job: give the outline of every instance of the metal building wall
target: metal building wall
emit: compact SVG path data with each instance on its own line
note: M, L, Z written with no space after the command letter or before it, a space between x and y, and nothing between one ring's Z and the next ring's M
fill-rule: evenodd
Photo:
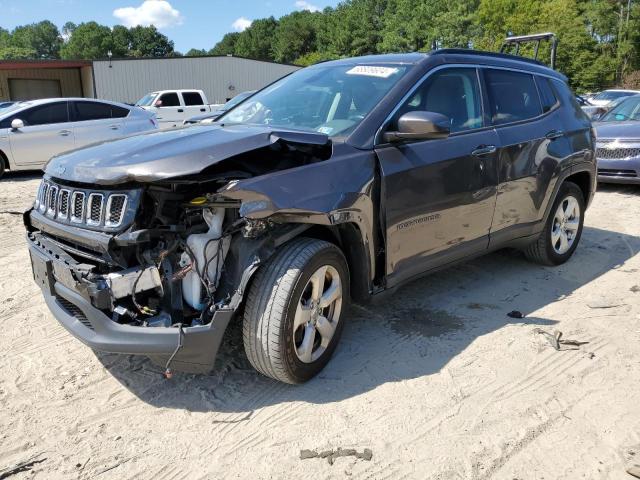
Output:
M95 94L97 98L133 103L150 91L170 89L187 89L191 88L204 90L210 103L223 103L229 98L242 91L258 89L299 68L294 66L265 62L234 57L177 57L179 58L112 60L110 69L108 60L94 61Z

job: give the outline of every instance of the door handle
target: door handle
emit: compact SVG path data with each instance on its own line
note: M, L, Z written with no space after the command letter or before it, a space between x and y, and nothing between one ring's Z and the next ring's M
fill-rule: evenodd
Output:
M61 136L69 136L71 133L71 131L69 130L62 130L57 133Z
M117 125L113 124L115 125L111 125L108 127L112 130L118 130L120 128L119 125Z
M478 147L470 153L476 157L480 157L492 154L496 152L497 151L497 147L493 145L484 145Z
M561 137L565 135L565 132L561 130L553 130L549 132L545 135L545 139L553 140Z
M204 108L200 108L201 113L202 112L205 112L207 110Z
M185 111L183 109L179 109L177 110L179 113L183 113Z

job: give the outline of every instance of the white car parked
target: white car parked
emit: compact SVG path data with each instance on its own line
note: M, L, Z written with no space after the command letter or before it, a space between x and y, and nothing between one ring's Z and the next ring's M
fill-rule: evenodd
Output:
M167 90L157 91L149 93L136 102L136 106L155 113L161 129L175 128L182 125L184 121L197 115L205 114L220 108L223 104L208 104L206 96L202 90L188 89L180 90Z
M607 106L612 102L616 100L620 100L627 97L635 95L640 94L640 91L635 90L615 89L608 89L610 90L605 90L599 93L594 96L589 98L589 103L594 106L601 107Z
M139 108L113 102L81 98L54 98L22 102L18 102L0 111L0 177L6 169L15 170L40 169L54 155L90 144L118 138L159 128L154 114Z

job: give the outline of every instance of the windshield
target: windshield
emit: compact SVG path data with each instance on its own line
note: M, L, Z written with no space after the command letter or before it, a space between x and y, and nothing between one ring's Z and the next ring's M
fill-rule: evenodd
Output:
M153 101L157 95L157 93L149 93L136 102L135 106L151 106L153 102Z
M0 115L5 116L17 110L21 109L30 105L30 103L28 102L17 102L15 103L11 103L3 107L0 106Z
M626 99L622 101L617 105L606 113L599 121L617 121L640 120L640 94Z
M225 103L222 108L224 111L229 110L235 106L254 93L256 91L247 91L249 92L244 92L240 93Z
M630 96L635 94L635 92L613 91L604 91L594 97L594 100L612 100L616 99Z
M318 66L300 70L257 93L234 109L222 116L218 121L224 123L240 123L266 125L320 132L332 136L345 135L355 128L407 71L410 67L406 65L378 65L374 66L362 65L338 65L334 66Z

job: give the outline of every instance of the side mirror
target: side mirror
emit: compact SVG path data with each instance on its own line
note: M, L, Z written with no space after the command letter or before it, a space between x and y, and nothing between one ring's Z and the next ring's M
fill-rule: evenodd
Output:
M162 100L157 100L154 104L154 106L158 108L161 107L162 107Z
M444 115L435 112L419 111L414 111L403 114L398 120L398 131L387 132L383 135L383 139L387 142L397 142L405 140L421 140L445 138L450 135L450 119Z
M21 119L15 118L17 119L13 119L11 123L11 129L14 130L18 130L24 128L24 123Z

